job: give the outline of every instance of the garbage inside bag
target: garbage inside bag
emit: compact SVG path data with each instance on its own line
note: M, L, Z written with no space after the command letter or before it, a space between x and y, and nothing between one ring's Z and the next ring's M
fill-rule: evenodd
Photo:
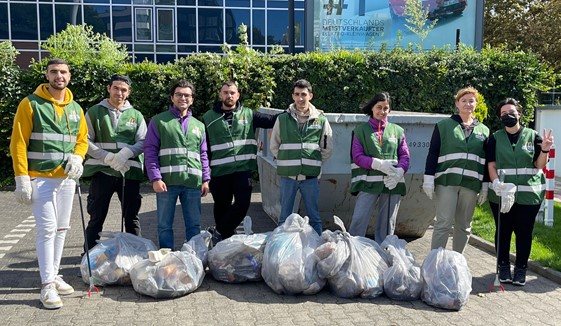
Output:
M341 297L348 298L358 297L367 298L373 298L383 293L383 285L382 276L384 272L388 267L385 257L379 254L382 250L376 242L368 238L356 236L351 236L346 230L342 221L336 216L334 216L335 224L339 225L342 231L326 231L322 234L322 238L327 242L316 249L315 253L319 260L317 265L319 278L326 278L332 292Z
M316 264L319 258L314 254L315 249L322 244L322 240L319 236L309 224L308 217L303 218L299 215L294 213L287 217L286 221L275 229L266 241L264 256L263 260L262 277L270 288L277 293L282 294L314 294L320 291L325 284L325 280L318 277Z
M240 234L236 234L220 242L208 252L208 263L209 269L213 276L216 280L231 283L239 283L249 281L258 281L262 280L261 271L262 267L263 255L267 234L254 234L250 235Z
M117 284L126 285L131 284L129 272L132 266L136 263L148 257L148 251L152 251L157 249L155 245L151 240L142 238L132 234L119 232L100 232L100 239L96 245L89 250L89 257L93 284L102 286L106 285ZM88 285L90 282L86 255L84 255L81 262L80 269L83 281Z
M202 283L204 276L204 270L202 262L188 244L184 244L182 251L176 251L172 252L168 249L162 249L159 251L151 251L148 259L143 260L137 263L131 268L130 275L133 287L138 293L156 298L173 298L183 296L192 292L199 288Z
M421 276L421 268L415 261L415 259L411 252L406 248L406 241L398 238L396 235L390 235L382 242L381 247L387 251L390 263L390 267L383 273L384 287L384 291L389 298L397 300L415 300L420 297L423 286L423 280Z
M421 296L422 300L428 304L437 307L453 310L459 310L467 303L471 290L472 278L463 254L453 251L440 248L431 250L422 265L422 276L424 280L423 290Z
M208 252L211 245L211 241L212 235L209 231L203 230L199 234L192 237L188 242L184 243L183 247L182 247L181 251L184 251L185 245L189 245L191 249L195 251L196 255L202 262L205 268L208 264Z

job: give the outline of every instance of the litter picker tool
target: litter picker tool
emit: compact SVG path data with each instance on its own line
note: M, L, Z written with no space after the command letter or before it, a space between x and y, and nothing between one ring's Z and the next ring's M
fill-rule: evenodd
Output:
M76 179L77 192L82 223L82 227L84 236L84 243L88 244L88 240L86 230L84 214L82 201L82 197L79 179ZM96 293L99 293L99 289L95 286L93 277L92 276L91 266L89 252L90 248L86 248L85 253L87 262L89 281L88 298L91 297L92 290L95 290Z
M492 285L490 286L489 291L490 293L495 287L499 287L504 293L504 287L500 281L499 276L499 251L500 241L501 219L501 214L502 196L499 196L499 204L497 216L497 224L496 235L497 233L496 242L496 272L495 279ZM500 169L499 168L498 173L500 182L504 182L505 175L504 170Z
M121 233L124 232L125 216L125 173L121 172L122 177L122 181L121 200L121 208L122 212L121 217Z

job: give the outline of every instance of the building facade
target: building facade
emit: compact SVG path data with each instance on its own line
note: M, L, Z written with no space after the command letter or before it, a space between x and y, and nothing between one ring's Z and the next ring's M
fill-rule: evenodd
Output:
M19 52L18 63L23 64L29 63L32 58L39 60L49 55L41 47L41 43L50 36L65 29L68 24L87 24L92 26L95 32L103 33L120 43L125 44L134 62L139 62L145 59L156 62L172 62L176 59L193 53L204 52L222 53L221 46L225 43L236 46L239 42L236 28L243 23L248 26L249 42L252 48L268 53L272 46L279 45L288 49L287 37L289 17L288 0L0 0L0 41L10 41ZM304 52L305 39L305 0L294 0L295 42L295 52Z

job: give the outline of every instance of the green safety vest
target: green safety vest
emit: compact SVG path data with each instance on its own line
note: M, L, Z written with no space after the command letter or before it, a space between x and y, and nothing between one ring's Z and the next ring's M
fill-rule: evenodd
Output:
M368 156L381 159L398 161L398 155L397 151L402 140L404 131L402 127L392 123L388 123L384 130L382 140L382 145L380 145L379 140L376 136L370 123L368 122L358 126L354 129L354 134L364 149L364 153ZM384 193L390 193L389 189L385 187L383 180L385 173L374 169L364 169L353 163L351 165L352 172L351 191L353 193L362 191L375 194ZM406 190L404 177L399 182L395 189L390 190L392 194L406 195Z
M65 106L63 117L59 120L57 115L51 102L40 97L35 94L27 96L33 110L33 129L30 137L27 155L28 160L29 170L42 172L51 170L61 165L65 165L68 156L74 153L76 143L76 139L80 126L81 112L81 107L74 101Z
M175 116L169 111L156 115L153 120L160 136L160 148L159 152L160 172L162 176L162 180L168 185L179 185L194 188L201 188L202 182L202 166L200 158L200 147L203 141L205 132L205 125L191 115L186 133L183 132L181 125Z
M505 175L504 183L514 183L517 187L515 197L515 202L522 205L539 205L543 201L545 189L545 176L541 169L536 168L533 161L535 151L534 146L534 142L537 132L529 128L524 128L522 131L516 144L512 146L504 129L495 132L494 137L496 140L496 166L497 170L503 170ZM499 203L499 198L493 190L489 192L489 201L495 203Z
M257 144L253 127L253 110L242 107L233 112L232 124L231 129L223 118L223 115L211 109L202 116L207 129L210 158L211 176L214 177L225 175L240 171L253 171L257 169L256 157L257 149Z
M299 130L298 123L289 113L285 112L278 116L279 122L281 144L279 148L277 160L277 174L280 176L296 176L300 175L311 176L318 176L321 172L322 161L320 144L326 120L326 117L321 113L317 119L311 119L306 122L301 130Z
M485 156L484 145L489 136L489 130L484 124L478 124L474 129L471 135L466 139L461 124L450 118L441 121L437 123L440 135L441 145L435 177L435 184L446 186L461 186L472 190L476 192L480 191L484 174L485 164Z
M109 152L115 153L119 152L122 148L135 144L135 137L141 122L144 118L140 112L132 107L122 112L117 124L116 129L113 129L110 112L106 107L100 105L96 105L87 110L86 114L89 116L95 135L94 143L99 147ZM99 172L118 177L121 177L120 172L116 171L104 163L104 161L96 159L88 155L84 164L84 171L83 176L87 177ZM125 175L126 179L144 180L143 167L143 153L139 156L129 159L130 169Z

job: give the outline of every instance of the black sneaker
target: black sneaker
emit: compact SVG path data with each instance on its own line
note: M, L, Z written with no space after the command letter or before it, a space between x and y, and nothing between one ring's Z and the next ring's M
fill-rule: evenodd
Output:
M512 279L510 265L499 265L499 269L498 267L499 273L499 281L502 283L511 283L512 281Z
M515 267L514 272L514 277L512 282L514 285L523 286L525 285L526 281L526 273L527 269L525 268L521 268Z
M211 242L210 244L211 248L215 247L217 243L221 241L222 240L222 236L221 235L216 229L214 226L210 226L212 227L208 227L207 230L211 235Z

